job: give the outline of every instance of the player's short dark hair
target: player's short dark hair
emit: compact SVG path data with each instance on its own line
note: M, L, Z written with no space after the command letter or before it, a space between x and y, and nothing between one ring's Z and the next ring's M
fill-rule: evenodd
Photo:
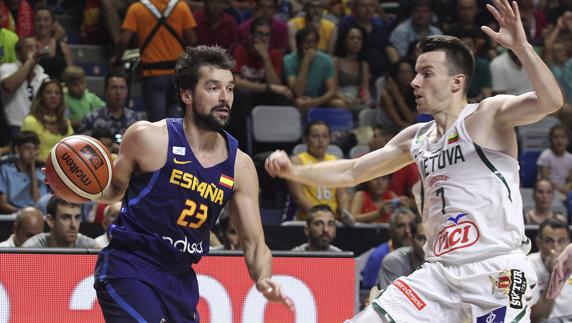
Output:
M309 227L316 216L314 215L318 212L327 212L331 213L334 217L335 219L335 213L331 207L329 205L325 204L319 204L312 206L308 211L306 217L306 223Z
M329 133L331 134L331 130L328 124L322 120L315 120L309 123L305 126L303 134L304 138L308 138L313 127L317 125L323 125L327 128Z
M36 146L40 144L40 141L38 136L35 132L29 131L22 131L14 137L12 144L13 148L29 143L36 145Z
M175 77L177 94L186 89L194 92L200 78L200 68L203 66L211 66L219 69L223 69L232 71L234 67L235 63L232 57L223 48L216 46L209 46L202 45L194 47L186 47L184 51L177 60L175 68ZM179 95L179 99L183 108L185 105Z
M81 208L81 205L79 204L69 202L61 198L56 195L53 195L49 200L47 204L46 210L47 214L53 216L51 217L55 219L55 218L57 214L57 207L60 205L72 207L77 208Z
M548 218L541 222L538 229L537 238L542 240L544 232L544 228L548 226L554 229L564 229L568 231L568 225L564 221L554 218ZM569 236L569 231L568 234Z
M419 46L421 53L425 53L435 51L444 51L446 55L446 59L449 67L449 75L461 74L465 75L466 80L465 81L464 93L467 93L469 87L471 82L474 71L475 60L471 49L462 41L456 37L445 35L432 35L434 36L429 36L419 42Z

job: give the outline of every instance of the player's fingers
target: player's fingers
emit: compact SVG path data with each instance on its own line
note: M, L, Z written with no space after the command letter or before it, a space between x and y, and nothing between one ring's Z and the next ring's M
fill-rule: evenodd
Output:
M494 40L498 39L497 38L498 33L492 30L490 27L486 26L481 26L481 30L491 38Z
M503 18L500 12L493 6L489 4L486 5L489 12L493 15L496 20L500 23L503 21Z
M494 7L498 9L498 11L504 14L505 13L507 9L506 6L508 6L508 2L505 0L493 0L494 6Z

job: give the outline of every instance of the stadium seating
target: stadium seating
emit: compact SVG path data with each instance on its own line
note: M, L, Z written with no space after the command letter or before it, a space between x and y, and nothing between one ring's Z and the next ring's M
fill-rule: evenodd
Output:
M262 143L294 143L300 140L302 134L301 121L301 116L299 110L292 106L267 106L259 105L253 109L247 121L247 147L249 153L252 154L254 141Z
M351 131L354 127L354 123L353 116L350 110L343 108L314 107L309 109L307 113L307 122L309 123L316 120L321 120L325 122L330 128L331 132L346 131Z

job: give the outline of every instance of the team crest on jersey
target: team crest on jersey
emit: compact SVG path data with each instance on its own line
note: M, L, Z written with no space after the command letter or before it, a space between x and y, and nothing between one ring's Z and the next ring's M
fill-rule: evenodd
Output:
M443 228L439 233L435 241L433 251L436 256L441 256L455 250L469 247L475 244L480 239L480 233L476 224L472 221L463 219L467 214L462 213L455 216L450 217L446 220L453 223Z
M172 148L172 152L174 155L185 156L186 152L186 147L174 146Z
M496 278L491 278L491 282L493 286L493 292L497 297L502 298L509 297L509 306L516 309L523 309L525 305L525 295L527 287L527 281L524 272L516 269L504 270L500 272Z

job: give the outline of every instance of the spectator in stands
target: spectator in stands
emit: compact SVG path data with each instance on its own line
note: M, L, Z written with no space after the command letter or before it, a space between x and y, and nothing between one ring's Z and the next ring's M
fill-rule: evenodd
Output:
M357 191L354 195L351 204L351 212L357 222L368 223L389 223L393 211L399 207L409 207L409 199L405 196L400 197L389 189L390 175L375 178L359 186Z
M395 210L391 216L390 225L390 240L379 245L370 253L365 266L361 272L362 277L360 289L369 291L373 286L377 285L378 274L384 257L392 251L403 246L412 246L412 226L415 220L416 216L411 210L403 208L399 208Z
M17 58L16 51L16 44L19 38L15 33L5 28L0 27L0 64L7 63L12 63L16 62Z
M105 28L111 44L114 48L118 46L120 37L121 26L121 22L125 16L130 5L138 1L136 0L101 0L101 14Z
M63 73L63 79L67 87L67 91L64 95L64 102L66 107L68 108L70 120L74 129L78 129L81 123L88 113L105 106L105 102L95 94L86 88L85 72L81 67L75 66L67 66Z
M368 108L371 101L371 97L369 89L370 73L368 64L365 60L365 53L363 46L365 31L362 27L355 25L342 30L340 28L335 50L335 56L333 61L335 69L335 77L337 81L337 89L335 92L335 97L330 101L329 105L336 107L346 107L357 113L364 108Z
M330 21L322 17L324 8L324 0L309 0L304 3L304 15L295 17L288 21L290 49L297 51L300 49L297 37L298 32L309 27L313 28L317 33L317 49L328 53L332 55L335 44L337 31L336 25Z
M528 33L530 36L530 40L533 44L541 41L544 36L544 32L546 27L548 23L545 15L543 11L536 8L535 0L519 0L518 2L520 14L524 26L528 26Z
M301 252L310 251L339 252L343 250L331 244L336 235L336 221L334 212L330 206L326 204L316 204L308 210L308 214L306 218L306 224L304 227L304 232L309 241L293 248L292 251L297 251Z
M96 127L91 131L90 136L100 141L109 151L112 155L112 158L115 158L118 151L121 138L118 135L117 139L109 129L101 127Z
M242 249L240 243L236 229L232 223L228 211L225 207L219 218L219 225L220 239L222 243L209 249L213 250L238 250Z
M35 10L35 15L34 19L35 23L35 31L34 36L37 41L37 45L39 49L39 58L38 62L49 76L54 79L61 79L63 70L68 66L74 65L71 52L67 44L64 41L55 39L50 31L55 21L54 13L46 5L38 5Z
M572 189L572 154L565 150L570 142L570 134L568 129L561 125L555 125L550 129L549 138L550 148L544 150L539 157L537 161L538 170L541 178L550 180L553 184L556 190L565 195Z
M473 51L475 61L474 72L467 94L469 103L477 103L484 99L492 96L492 78L491 74L490 63L477 55L477 45L478 37L476 33L467 31L468 32L460 32L455 36L458 37Z
M558 257L570 241L568 228L566 223L555 219L546 219L540 224L536 239L536 243L540 252L532 253L528 257L537 276L537 282L538 286L532 290L532 301L531 316L532 322L540 322L547 318L572 315L572 309L570 306L570 298L572 295L572 289L570 285L564 287L560 295L554 300L547 298L546 295L553 267Z
M405 57L409 48L410 44L427 36L444 34L438 27L431 25L432 10L430 0L414 0L411 5L410 14L410 18L401 23L391 32L390 39L391 43L395 48L401 57Z
M0 247L21 247L25 241L34 236L43 232L44 228L44 220L41 212L37 209L33 207L25 207L17 212L16 218L13 224L13 232L7 240L0 242Z
M122 202L116 202L106 206L103 213L104 217L103 222L102 220L102 225L104 229L104 233L96 238L95 237L95 241L100 248L106 248L109 243L109 237L107 231L109 227L115 220L119 214L121 209Z
M95 240L79 233L81 217L81 205L70 203L54 195L49 201L47 207L47 212L46 221L51 231L47 233L41 233L30 238L21 247L32 247L36 248L49 247L56 247L63 248L67 247L80 248L88 248L97 249L98 245Z
M513 52L508 50L493 59L490 64L491 75L492 77L492 86L493 94L504 94L519 95L533 90L532 84L529 79L528 76L521 63ZM528 39L528 28L523 28Z
M38 60L37 41L31 37L25 37L19 39L16 45L16 50L18 61L13 63L5 63L0 66L0 75L2 91L1 99L4 110L9 126L12 138L19 133L24 119L30 111L30 103L36 95L41 84L48 76L44 73L44 69L37 64Z
M349 210L349 197L345 188L329 188L312 185L305 185L294 182L288 181L287 184L293 201L297 208L295 220L305 220L307 213L314 205L323 204L327 204L335 213L337 218L343 219L345 221L353 219ZM304 142L307 146L307 151L292 157L292 164L305 165L337 159L333 154L326 153L331 140L331 131L327 124L322 121L318 120L310 123L305 127L304 134Z
M356 0L352 2L352 15L345 16L339 23L338 30L346 29L353 25L357 25L361 27L365 30L365 35L363 41L363 49L365 59L369 65L371 77L371 85L380 77L389 71L390 66L399 59L399 55L389 41L388 23L376 15L376 9L379 5L377 0Z
M238 140L241 149L245 150L247 130L244 125L253 108L258 105L289 105L293 95L290 89L286 86L281 84L282 66L282 53L278 50L269 48L269 40L272 34L271 25L271 20L263 17L255 19L250 25L252 27L251 38L245 43L240 45L235 49L234 58L236 63L234 71L235 79L235 103L232 110L232 116L228 128L229 132Z
M317 31L311 27L300 30L296 34L296 39L297 51L289 54L284 57L284 70L286 74L288 85L294 94L295 98L294 104L303 112L312 107L327 105L335 95L336 83L332 58L328 54L318 51L317 47L319 36Z
M253 17L245 21L238 27L240 40L242 42L248 42L251 38L251 30L253 30L252 25L255 19L260 18L265 18L271 20L271 33L269 41L269 49L278 50L283 54L289 51L288 32L288 27L286 23L276 17L275 18L280 0L256 0L256 5Z
M111 73L106 76L104 83L106 100L106 107L103 109L98 109L88 114L84 120L80 128L80 133L89 134L95 127L100 127L109 129L113 135L122 135L129 126L137 121L144 119L142 114L126 107L127 101L127 84L126 75L119 73Z
M534 185L533 192L534 208L524 211L524 218L525 224L540 224L545 220L551 218L555 218L564 222L567 222L566 216L560 213L552 210L552 204L554 197L554 185L547 179L538 179Z
M16 33L20 37L29 37L34 35L34 11L32 6L28 0L5 0L0 2L0 26ZM59 40L65 39L66 31L59 23L55 22L51 27L50 32L55 39Z
M402 276L407 276L421 266L425 261L424 256L425 258L423 247L427 240L424 229L424 226L420 218L416 218L412 226L413 241L411 246L404 246L393 251L384 257L378 276L378 280L380 289L385 289L396 279Z
M42 165L45 162L52 147L62 139L73 134L73 129L69 120L65 115L65 107L63 99L63 91L62 86L57 79L46 79L41 85L36 96L32 102L30 114L23 119L21 131L29 130L35 132L40 139L39 152L37 159Z
M195 15L197 22L198 45L217 45L232 53L233 48L238 44L239 38L238 26L233 17L223 11L227 5L226 0L204 0L204 6L203 10L197 11Z
M44 181L45 176L36 164L36 159L38 155L38 148L40 141L36 133L29 131L23 131L15 137L12 144L15 156L13 161L4 163L0 165L0 214L14 213L20 209L29 206L34 206L41 196L47 193L47 187Z
M557 22L544 40L543 53L543 59L554 75L563 91L568 104L572 103L572 62L571 57L567 52L565 45L559 39L560 35L565 32L572 32L572 12L567 11L558 18Z
M166 117L176 117L182 114L174 84L174 69L177 58L182 53L185 46L194 46L196 42L196 35L194 29L197 25L188 4L183 1L178 1L166 19L160 19L151 12L165 13L168 8L169 1L152 0L148 2L137 2L130 6L122 25L119 41L115 54L111 61L114 66L120 65L122 57L132 38L136 35L136 44L140 51L140 65L141 69L143 101L149 121L155 122ZM158 24L162 26L153 32Z
M380 107L391 123L385 125L396 130L402 129L414 123L417 115L417 107L413 90L410 84L415 75L413 63L405 59L401 59L397 63L393 65L390 75L386 79L385 83L380 95Z

